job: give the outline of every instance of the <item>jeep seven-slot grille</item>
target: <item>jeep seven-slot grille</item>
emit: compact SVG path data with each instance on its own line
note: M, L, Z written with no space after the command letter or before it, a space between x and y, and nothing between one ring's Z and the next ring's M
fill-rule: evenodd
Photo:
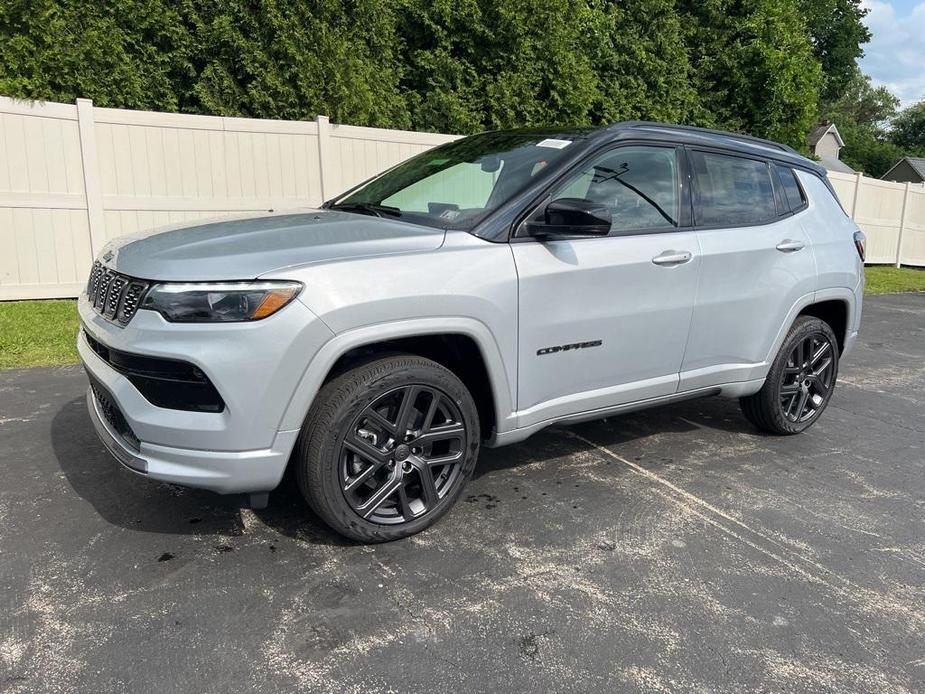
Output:
M148 282L123 275L104 266L97 260L93 265L87 285L87 293L88 299L98 313L109 320L120 325L126 325L137 311L143 297L149 286Z

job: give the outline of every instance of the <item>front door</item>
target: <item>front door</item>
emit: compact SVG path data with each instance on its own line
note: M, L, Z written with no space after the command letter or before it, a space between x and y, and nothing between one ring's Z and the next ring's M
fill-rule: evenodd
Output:
M595 156L555 189L549 199L580 198L607 206L613 215L610 234L603 237L559 237L542 240L526 236L522 228L511 243L519 279L519 322L518 427L577 413L675 393L696 293L700 262L696 233L687 228L686 176L674 146L624 145ZM543 219L544 203L530 219Z

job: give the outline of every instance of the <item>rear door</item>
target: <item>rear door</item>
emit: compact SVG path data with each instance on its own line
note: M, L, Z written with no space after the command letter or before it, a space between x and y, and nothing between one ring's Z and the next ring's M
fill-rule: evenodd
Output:
M613 215L609 236L592 238L564 237L540 240L518 233L511 242L519 279L519 354L518 407L522 426L554 417L674 393L693 308L700 262L696 233L690 228L688 178L679 147L647 145L624 145L596 155L565 178L546 201L562 198L579 198L607 205ZM546 204L542 204L534 214L540 219Z
M681 370L680 391L724 383L760 378L764 375L761 364L774 356L769 354L779 332L786 329L789 312L799 299L815 290L816 273L813 251L800 222L801 210L791 211L777 173L770 162L727 152L692 148L688 152L692 175L694 216L701 253L701 277L694 308L689 339Z

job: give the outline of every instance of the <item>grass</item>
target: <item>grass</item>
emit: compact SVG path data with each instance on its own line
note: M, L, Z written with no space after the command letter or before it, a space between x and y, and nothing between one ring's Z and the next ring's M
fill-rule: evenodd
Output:
M78 361L75 343L79 323L76 311L76 302L72 300L41 300L33 301L0 302L0 369L71 364ZM925 291L925 270L906 268L898 269L886 266L871 266L866 268L866 294Z
M870 266L865 269L866 284L865 289L865 294L877 294L907 292L918 292L925 291L925 269L903 268L898 268L887 266Z
M30 301L0 302L0 369L39 366L45 366L76 363L78 359L75 344L79 324L75 300L40 300Z

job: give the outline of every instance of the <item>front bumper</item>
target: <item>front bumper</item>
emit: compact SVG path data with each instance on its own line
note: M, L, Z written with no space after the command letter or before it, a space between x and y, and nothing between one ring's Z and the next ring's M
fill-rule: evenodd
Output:
M152 311L139 311L125 329L105 320L81 297L77 305L84 331L105 346L130 353L188 361L202 370L219 391L226 405L222 412L194 412L158 407L147 400L123 374L113 368L91 348L82 330L77 341L78 351L92 382L118 412L120 427L114 426L91 387L87 399L91 420L103 444L126 468L154 479L226 493L267 491L278 485L300 430L279 430L294 391L314 353L331 337L331 331L298 301L267 320L248 324L171 324Z
M176 448L139 442L138 450L134 450L128 443L106 420L92 391L88 387L87 404L91 420L99 438L112 455L129 470L161 481L225 493L269 491L278 485L299 431L279 432L271 449L234 452L207 451Z

